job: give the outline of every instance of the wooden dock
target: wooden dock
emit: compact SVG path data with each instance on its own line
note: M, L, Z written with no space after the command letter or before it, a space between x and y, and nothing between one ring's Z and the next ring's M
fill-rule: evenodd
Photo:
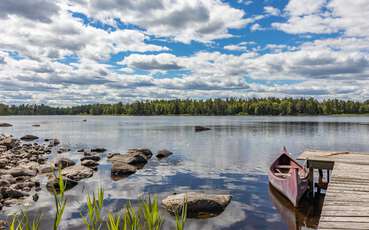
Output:
M306 151L297 158L300 160L306 160L310 172L314 172L314 169L327 170L332 170L330 179L323 206L318 228L323 230L330 229L369 229L369 153L339 152L315 151ZM310 184L313 186L313 179Z

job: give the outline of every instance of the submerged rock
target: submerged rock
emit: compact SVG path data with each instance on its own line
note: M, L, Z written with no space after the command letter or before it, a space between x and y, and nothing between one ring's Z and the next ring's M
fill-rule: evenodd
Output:
M9 123L0 123L0 127L12 127L13 125Z
M37 139L40 138L34 135L26 135L20 138L20 139L24 141L32 141Z
M78 181L82 179L92 177L94 172L93 170L85 166L79 165L74 165L70 167L68 167L62 170L62 175L72 180Z
M28 194L24 192L14 189L13 189L9 187L1 187L0 190L0 194L1 194L3 198L16 198L14 199L20 198L26 196L28 196Z
M166 149L162 149L161 151L160 149L156 155L157 158L161 159L169 156L173 154L172 152Z
M220 195L208 194L196 192L191 192L187 193L183 193L169 196L162 201L163 206L172 214L174 214L181 211L185 201L187 203L187 216L193 218L207 218L216 216L223 212L231 200L231 195Z
M40 125L38 124L33 124L32 127L40 127Z
M210 128L202 126L195 126L194 128L196 133L197 132L212 130Z

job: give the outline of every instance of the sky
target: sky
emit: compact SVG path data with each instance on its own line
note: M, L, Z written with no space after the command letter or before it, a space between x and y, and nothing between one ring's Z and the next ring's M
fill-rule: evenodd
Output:
M0 0L0 103L13 104L29 103L56 106L70 106L79 104L129 102L140 100L187 98L199 99L236 97L240 98L261 97L313 97L321 100L330 98L349 99L361 101L369 99L369 0L233 0L227 1L213 0L23 0Z

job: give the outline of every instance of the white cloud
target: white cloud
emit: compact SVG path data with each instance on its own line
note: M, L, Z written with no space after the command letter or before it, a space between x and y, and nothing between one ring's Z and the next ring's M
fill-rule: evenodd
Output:
M281 13L279 9L272 6L265 6L264 9L265 13L266 13L273 16L279 16Z
M227 3L214 0L203 0L199 1L185 0L144 0L140 1L122 0L105 1L101 0L94 0L90 1L79 1L80 4L74 4L74 10L82 11L92 17L108 23L112 23L114 18L119 18L122 22L137 25L147 30L147 32L153 35L173 38L175 40L187 43L193 40L207 42L221 38L226 38L232 36L228 31L230 29L239 29L244 27L248 22L245 18L244 11L230 7Z

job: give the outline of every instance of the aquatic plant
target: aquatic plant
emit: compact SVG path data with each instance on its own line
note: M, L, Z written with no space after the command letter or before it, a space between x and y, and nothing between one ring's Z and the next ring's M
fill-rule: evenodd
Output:
M164 221L159 211L159 204L157 195L154 196L153 199L149 196L140 200L138 207L135 209L129 200L122 214L114 214L109 212L105 218L102 212L105 197L103 188L99 188L96 193L88 194L86 200L87 209L85 214L81 210L81 217L87 230L98 230L102 229L105 223L108 230L158 230L162 229ZM66 186L63 180L63 178L60 166L58 169L58 175L54 176L58 178L58 189L52 187L56 211L53 222L53 230L58 230L61 223L64 212L66 208L67 201L64 194ZM9 224L9 230L39 230L41 221L42 213L31 220L27 211L21 211L20 214L14 214ZM183 230L187 219L187 200L185 200L182 209L175 214L176 222L176 230Z
M56 211L53 224L53 230L58 230L58 228L61 222L66 205L67 202L64 195L66 185L64 184L61 167L59 164L58 171L58 193L55 188L56 187L52 187Z
M101 217L101 211L103 207L104 199L104 190L101 188L99 188L96 196L94 192L91 197L89 193L87 196L87 203L86 201L87 207L87 211L86 216L83 215L81 210L81 215L83 222L88 230L97 230L101 228L102 226L103 221Z
M155 194L153 201L149 195L146 199L141 201L141 208L143 216L144 222L146 228L144 229L153 230L157 230L161 229L162 226L164 221L160 215L159 211L158 198Z
M176 230L184 230L185 224L187 220L187 209L188 205L187 200L187 196L184 201L184 205L183 206L180 210L180 211L177 210L175 214L176 222Z
M21 211L20 214L15 214L13 215L11 223L9 225L9 230L38 230L40 229L41 215L42 214L40 214L33 219L31 220L27 211Z

